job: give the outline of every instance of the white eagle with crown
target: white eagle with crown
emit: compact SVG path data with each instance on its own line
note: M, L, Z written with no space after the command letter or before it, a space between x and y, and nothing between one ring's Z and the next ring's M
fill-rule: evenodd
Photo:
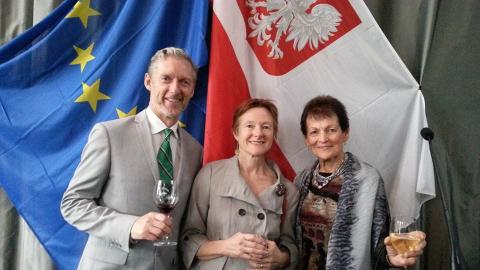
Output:
M285 41L289 42L293 40L293 48L297 51L303 50L308 43L310 49L317 49L320 43L325 43L337 30L337 26L342 22L341 15L333 5L316 3L318 0L267 0L263 1L247 0L246 4L250 9L250 16L248 19L248 25L252 30L248 35L249 38L256 38L258 46L263 46L266 41L267 46L271 48L268 57L275 59L279 59L283 58L283 52L279 46L280 39L282 35L286 35ZM266 8L267 14L258 12L257 8ZM272 41L272 30L274 26L277 30Z

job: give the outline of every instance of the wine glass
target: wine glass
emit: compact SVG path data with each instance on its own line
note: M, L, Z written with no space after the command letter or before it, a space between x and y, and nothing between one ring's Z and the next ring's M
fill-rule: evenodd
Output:
M256 236L262 240L264 244L264 246L268 251L268 236L266 232L264 233L257 233Z
M409 251L414 251L421 240L410 233L417 230L417 223L415 218L408 216L397 216L392 218L390 226L390 236L392 245L399 254L403 254Z
M154 202L159 210L159 212L168 215L170 218L170 213L174 208L179 199L179 195L177 189L174 184L174 180L157 180L156 183L154 193ZM155 246L174 246L178 243L174 240L170 240L168 235L164 235L160 240L154 243Z

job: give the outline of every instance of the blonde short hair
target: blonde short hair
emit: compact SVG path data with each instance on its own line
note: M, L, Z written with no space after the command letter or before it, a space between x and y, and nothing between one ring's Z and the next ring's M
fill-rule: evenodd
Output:
M198 68L193 62L189 55L182 49L174 47L167 47L160 50L159 50L151 57L150 62L148 68L148 73L151 74L153 70L156 63L160 60L164 60L168 58L169 57L175 57L186 60L191 66L194 71L195 75L197 74L198 70Z

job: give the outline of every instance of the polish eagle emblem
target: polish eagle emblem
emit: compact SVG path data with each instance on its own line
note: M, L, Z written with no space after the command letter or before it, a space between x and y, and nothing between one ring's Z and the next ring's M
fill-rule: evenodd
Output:
M283 58L283 52L280 46L280 40L283 35L286 35L285 42L289 42L293 41L293 48L297 51L303 50L308 43L310 49L318 49L319 44L325 43L337 30L337 26L342 22L341 15L333 5L317 3L317 0L268 0L264 1L246 0L246 4L250 11L250 15L248 19L248 25L251 30L248 34L248 38L256 38L256 42L260 46L266 45L271 48L268 57L275 59L279 59ZM272 28L277 28L275 33ZM260 10L266 10L266 13Z

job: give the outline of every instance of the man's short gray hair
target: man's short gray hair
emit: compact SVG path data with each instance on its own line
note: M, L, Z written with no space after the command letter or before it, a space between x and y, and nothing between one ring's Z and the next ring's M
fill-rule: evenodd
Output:
M160 60L164 60L168 58L169 57L175 57L183 59L189 62L196 74L198 70L197 66L195 65L189 55L182 49L174 47L167 47L157 51L151 58L150 61L148 68L148 73L151 74L154 68L155 63Z

